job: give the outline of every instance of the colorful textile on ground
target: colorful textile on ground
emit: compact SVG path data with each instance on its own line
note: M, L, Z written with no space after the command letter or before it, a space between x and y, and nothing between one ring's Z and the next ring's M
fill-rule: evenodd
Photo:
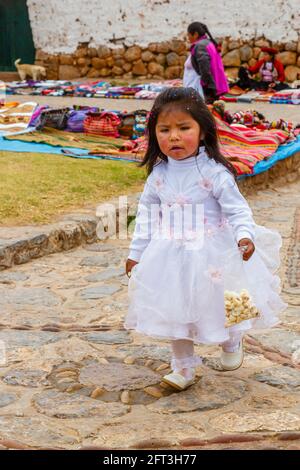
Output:
M182 79L175 79L144 84L134 84L130 86L112 86L112 84L106 81L80 82L59 81L50 80L35 82L31 80L20 82L16 82L6 83L6 94L12 94L31 95L54 96L86 97L118 99L136 99L153 100L165 87L175 87L182 86ZM247 92L234 84L228 92L219 98L226 102L267 102L285 104L300 104L300 89L295 89L283 90L279 92L251 90Z
M155 99L158 94L166 87L171 87L182 86L182 79L173 79L160 82L141 84L134 84L130 86L113 86L108 82L102 81L84 82L86 83L47 80L41 82L27 81L6 83L6 94L12 94L54 96L92 97L106 98L139 99Z
M8 152L23 152L40 153L61 155L74 158L85 159L102 159L117 160L127 162L139 162L142 158L147 144L145 140L139 142L137 141L128 141L128 150L115 155L110 155L106 153L101 154L97 153L94 154L79 147L66 147L54 146L46 144L20 141L16 140L16 137L8 139L0 136L0 150ZM277 150L269 159L260 161L254 166L253 173L240 175L239 174L238 179L254 176L256 174L264 172L276 164L277 161L287 158L297 153L300 153L300 136L298 140L279 146ZM137 145L138 145L141 153L137 153ZM124 149L126 149L126 142L124 142ZM132 149L130 154L130 148Z
M263 114L254 109L243 111L231 112L225 109L225 103L219 100L214 102L213 106L213 110L219 115L220 115L223 121L232 126L239 124L257 130L262 130L277 129L284 130L290 133L292 138L294 133L293 127L293 123L280 119L273 121L268 121Z
M118 138L88 135L83 133L76 133L58 130L51 128L46 128L42 131L35 131L13 136L6 136L5 140L40 143L51 146L65 148L73 148L87 150L90 154L117 155L126 155L133 158L133 160L141 159L145 151L145 138L129 141Z
M22 104L16 103L10 103L0 106L0 134L7 135L15 133L24 131L28 127L31 120L33 114L38 104L34 102L27 102Z
M283 90L274 94L273 95L270 100L271 103L288 104L300 104L300 89L295 89L289 90L291 89L287 90Z
M275 152L279 145L287 141L290 133L279 130L262 131L250 130L244 126L230 126L221 119L220 115L214 112L216 120L221 145L221 149L225 157L234 165L237 170L238 174L251 174L256 163L271 156ZM130 156L134 155L136 159L142 158L146 148L145 138L134 141L128 141L118 138L99 136L92 136L80 133L75 133L46 128L42 132L36 131L16 136L7 137L7 139L16 140L27 142L46 143L50 145L64 147L73 147L88 150L90 154L99 154L116 155L125 153Z
M300 158L300 135L298 138L292 142L279 146L275 153L271 157L266 160L261 161L256 164L254 168L253 175L255 175L262 173L268 170L272 167L279 161L289 157L293 155L298 154L298 158ZM253 176L251 175L244 175L246 177Z
M289 133L285 131L280 130L258 131L249 129L244 126L230 126L221 119L215 112L214 114L217 124L218 132L221 145L221 150L225 157L234 165L237 170L238 174L251 174L256 163L260 161L268 158L277 150L278 146L287 141L289 137Z
M271 91L263 91L251 90L247 92L236 86L233 86L229 92L225 94L220 97L221 100L227 102L266 102L282 104L293 104L295 105L300 104L300 89L293 89L283 90L279 92Z

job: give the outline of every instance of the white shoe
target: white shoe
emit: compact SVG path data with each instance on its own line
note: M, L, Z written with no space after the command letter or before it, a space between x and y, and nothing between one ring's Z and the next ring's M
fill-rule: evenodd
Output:
M193 375L191 379L188 379L179 373L173 372L164 376L162 379L163 382L169 385L178 390L184 390L194 383L195 381L195 372L193 372Z
M242 365L244 357L243 344L243 340L241 340L239 344L239 348L234 352L226 352L222 350L224 349L221 350L220 361L223 370L233 370L238 369Z

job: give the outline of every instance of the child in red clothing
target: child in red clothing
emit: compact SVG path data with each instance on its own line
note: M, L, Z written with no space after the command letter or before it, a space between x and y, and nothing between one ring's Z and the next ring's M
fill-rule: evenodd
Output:
M278 52L275 48L267 47L262 47L261 50L265 54L263 58L257 62L254 66L247 68L241 67L239 71L239 81L237 84L242 88L247 88L263 90L273 89L277 91L290 87L284 83L285 78L283 65L275 56ZM260 80L254 80L250 78L249 74L255 74L259 72Z

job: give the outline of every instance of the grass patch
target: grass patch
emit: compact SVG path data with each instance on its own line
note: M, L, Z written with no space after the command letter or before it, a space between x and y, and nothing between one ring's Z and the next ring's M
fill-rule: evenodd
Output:
M137 164L119 161L99 160L86 160L74 159L51 154L0 152L0 225L15 225L48 223L54 220L58 215L90 205L94 205L118 195L124 195L142 190L146 175L145 168L138 168Z

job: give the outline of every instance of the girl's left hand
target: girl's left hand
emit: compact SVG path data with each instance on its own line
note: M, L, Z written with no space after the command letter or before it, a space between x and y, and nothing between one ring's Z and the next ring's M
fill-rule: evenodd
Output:
M243 260L246 261L250 259L250 258L253 254L255 250L255 246L251 239L243 238L238 243L239 248L240 248L243 255Z
M127 259L126 264L126 273L129 278L131 276L131 272L133 268L137 263L138 265L138 262L130 259Z

